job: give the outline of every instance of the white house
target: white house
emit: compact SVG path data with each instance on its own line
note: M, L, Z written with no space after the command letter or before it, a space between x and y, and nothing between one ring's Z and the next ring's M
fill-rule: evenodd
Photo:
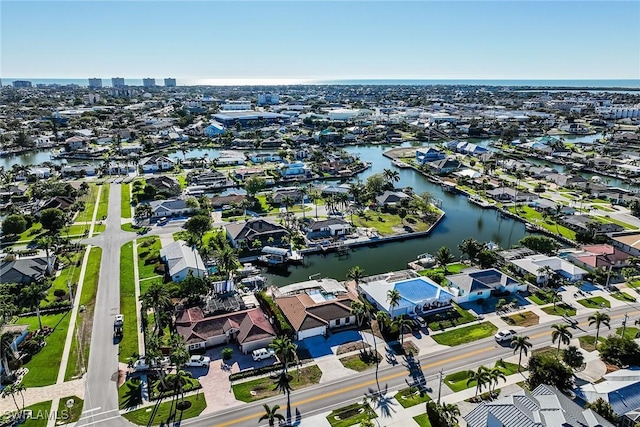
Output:
M523 275L527 273L534 275L537 283L542 283L550 279L545 271L545 267L549 267L555 273L573 282L582 280L584 276L589 272L557 256L550 256L538 254L511 261Z
M155 200L150 202L152 210L151 218L158 218L174 216L180 216L192 213L194 208L187 206L186 200L182 199L167 199L165 200Z
M161 258L167 265L168 269L167 273L174 282L179 282L185 279L190 272L197 277L204 277L206 274L206 268L196 248L190 247L185 241L179 240L161 249L160 254Z
M446 277L450 290L454 293L456 302L463 303L480 299L487 299L495 292L505 293L504 292L514 293L527 290L527 285L521 283L509 276L496 269L492 268L491 269L481 270L468 273L463 273L447 276Z
M144 173L152 173L161 171L172 170L174 167L176 162L172 159L168 157L164 156L158 156L152 157L145 158L140 161L140 165Z

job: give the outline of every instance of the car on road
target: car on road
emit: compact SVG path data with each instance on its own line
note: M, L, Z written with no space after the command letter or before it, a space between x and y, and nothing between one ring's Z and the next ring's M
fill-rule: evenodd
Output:
M252 352L252 357L254 361L257 361L267 359L272 357L276 354L275 353L273 349L262 348L258 349L257 349Z
M192 355L189 360L186 364L186 366L191 367L204 367L209 366L210 362L210 358L208 356L198 355Z
M515 337L517 335L516 331L512 330L500 330L497 334L496 332L495 339L496 341L501 343L506 341L510 342L514 336Z
M115 316L114 322L114 326L122 326L124 321L124 316L123 314L119 314Z

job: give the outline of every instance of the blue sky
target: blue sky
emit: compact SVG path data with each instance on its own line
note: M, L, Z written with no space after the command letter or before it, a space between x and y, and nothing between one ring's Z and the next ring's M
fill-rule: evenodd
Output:
M518 79L640 79L640 1L495 1L414 1L410 2L280 1L125 1L0 1L0 77L73 78L124 76L128 78L157 77L232 79L344 79L352 78Z

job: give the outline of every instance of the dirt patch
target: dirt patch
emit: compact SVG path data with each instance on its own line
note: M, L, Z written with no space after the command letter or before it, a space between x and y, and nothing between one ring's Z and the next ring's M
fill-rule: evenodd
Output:
M615 365L609 364L605 362L606 370L606 372L607 374L618 370L620 369L619 367Z
M536 325L539 323L539 316L534 313L530 311L526 311L528 312L524 312L502 317L504 321L511 325L518 326L522 326L524 327Z
M349 353L355 351L359 351L363 349L367 349L371 347L370 345L361 341L353 341L341 345L338 347L337 352L336 354L339 355Z

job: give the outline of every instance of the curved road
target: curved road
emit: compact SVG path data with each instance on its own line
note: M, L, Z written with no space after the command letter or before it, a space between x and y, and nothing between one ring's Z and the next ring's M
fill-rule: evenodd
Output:
M121 230L121 185L110 184L110 201L105 232L95 238L87 239L86 243L103 248L87 376L83 416L77 425L132 426L118 412L117 380L118 376L118 346L113 344L112 331L113 318L119 311L119 297L120 249L123 244L136 238L133 234ZM426 379L426 387L432 389L432 395L438 391L437 374L441 369L447 372L474 368L514 354L508 346L501 346L490 338L423 356L409 364L403 359L398 359L398 365L379 370L377 381L375 371L360 373L340 381L318 385L291 393L292 421L300 420L311 415L343 406L348 402L361 400L366 393L380 389L395 390ZM255 426L259 417L264 413L263 404L286 406L286 399L281 395L223 411L183 421L182 426ZM536 349L551 344L550 323L526 328L526 333ZM640 312L640 304L630 304L625 307L607 310L611 318L612 330L621 325L625 312L629 312L632 318L636 318ZM587 321L589 313L575 318L579 323L573 331L574 338L594 331ZM161 234L178 231L180 227L174 226L156 230L149 234Z

